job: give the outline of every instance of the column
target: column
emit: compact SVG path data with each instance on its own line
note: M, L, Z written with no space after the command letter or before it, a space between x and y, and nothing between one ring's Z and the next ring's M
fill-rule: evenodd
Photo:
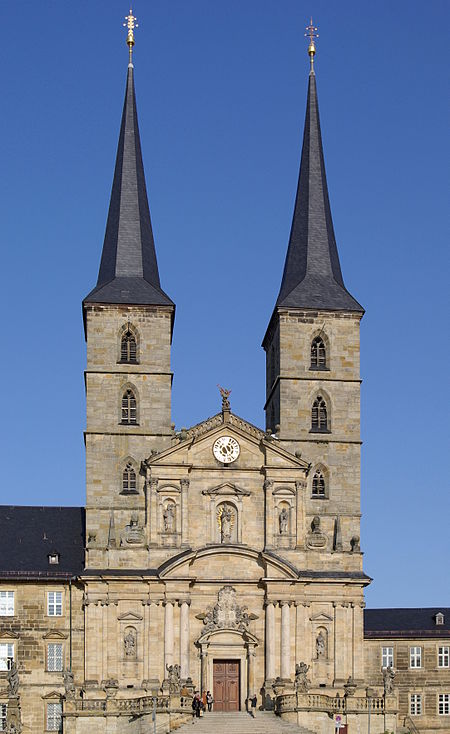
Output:
M354 646L353 676L356 680L360 681L364 680L363 648L364 641L364 621L363 617L364 613L365 602L359 602L354 605L354 638L353 642Z
M265 608L265 679L267 683L275 679L275 611L274 602L267 600Z
M247 644L248 663L247 686L247 696L249 700L255 693L255 652L255 648L254 644Z
M184 680L189 677L189 671L190 667L189 662L190 628L189 625L189 608L190 602L184 599L180 604L180 671L181 679Z
M157 523L157 503L156 501L157 497L158 479L148 479L147 485L149 489L148 508L148 531L149 545L156 545L158 540L157 532L158 528Z
M201 684L200 691L208 690L207 671L207 661L208 655L206 647L202 646L201 651Z
M150 600L142 600L143 610L143 656L142 654L143 662L143 675L144 681L148 681L150 676L149 667L149 662L150 654L149 650L150 634L149 628L150 606Z
M110 600L107 608L108 620L108 626L110 637L110 643L107 647L107 678L118 679L117 645L112 642L118 639L119 635L119 623L117 617L117 612L118 602Z
M101 601L102 627L102 643L101 647L102 655L102 668L101 679L105 681L108 677L108 609L109 601Z
M280 603L281 605L281 668L280 677L284 680L289 680L290 676L290 603L284 601Z
M348 675L346 672L347 668L346 661L346 640L347 632L346 628L347 616L347 603L341 603L336 603L335 610L334 641L335 665L335 683L342 684L347 680Z
M173 627L173 602L165 601L165 608L164 631L164 678L166 678L167 672L167 666L173 665L174 630Z
M180 480L181 489L181 544L187 546L189 545L188 534L189 527L188 512L188 491L190 483L189 479L185 478ZM177 528L178 532L180 528Z

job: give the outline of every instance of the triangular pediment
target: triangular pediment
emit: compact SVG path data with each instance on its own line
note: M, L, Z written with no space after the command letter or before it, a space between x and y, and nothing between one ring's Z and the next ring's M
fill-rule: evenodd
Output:
M124 613L118 616L118 620L121 621L142 621L143 617L137 613L130 610L130 611Z
M329 622L333 621L331 616L330 616L324 612L321 612L311 617L311 621L318 622Z
M53 699L53 700L57 699L58 701L62 698L61 697L62 694L54 690L42 697L43 700Z
M203 490L202 493L203 495L216 496L220 496L224 495L229 496L248 496L252 494L251 491L240 488L232 483L226 482L216 487L209 489Z
M3 639L18 639L19 635L14 632L7 630L0 630L0 638Z
M57 630L52 630L54 631L50 631L44 635L43 634L43 639L67 639L68 635L64 633Z

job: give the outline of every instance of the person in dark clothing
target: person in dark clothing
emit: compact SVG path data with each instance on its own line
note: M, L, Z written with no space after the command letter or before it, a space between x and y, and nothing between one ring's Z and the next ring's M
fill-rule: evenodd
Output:
M253 718L255 717L255 713L257 704L257 697L255 693L250 699L251 705L251 714Z
M200 711L202 710L203 706L202 699L201 701L200 695L197 691L194 696L192 701L193 719L192 723L196 722L195 721L195 718L200 718Z
M211 712L213 703L213 697L210 691L207 691L206 696L206 701L208 709L208 712Z

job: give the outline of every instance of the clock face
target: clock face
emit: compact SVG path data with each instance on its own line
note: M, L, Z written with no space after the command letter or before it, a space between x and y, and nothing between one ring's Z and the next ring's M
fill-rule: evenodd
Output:
M216 440L213 446L213 453L216 459L222 463L227 464L234 462L238 457L240 453L240 447L238 441L231 437L227 436L223 436Z

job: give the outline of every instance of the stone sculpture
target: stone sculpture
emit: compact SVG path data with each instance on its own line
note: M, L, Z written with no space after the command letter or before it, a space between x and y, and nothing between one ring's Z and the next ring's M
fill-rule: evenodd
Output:
M168 533L173 533L175 530L175 508L172 502L168 502L166 506L163 513L164 527L164 531Z
M322 631L320 631L316 639L316 648L317 658L327 657L326 656L326 640L324 635Z
M309 678L308 680L307 674L310 668L306 663L302 661L296 665L295 672L295 686L298 692L307 693L311 684Z
M65 691L65 695L66 699L74 699L76 692L74 682L74 673L68 669L63 672L63 679Z
M232 529L234 518L234 514L231 507L224 503L220 517L221 542L224 543L230 542L232 533Z
M179 694L181 689L181 682L180 667L177 663L173 665L166 665L166 669L168 673L167 677L168 681L169 693L173 695L174 694Z
M197 618L202 620L204 625L204 633L218 629L237 629L241 631L246 631L248 627L249 622L257 618L257 615L252 614L248 614L246 606L241 607L236 602L236 590L231 586L225 586L218 592L218 603L213 607L207 608L206 612L197 616Z
M129 628L126 632L123 642L124 644L124 649L126 657L130 658L136 656L136 634L134 628Z
M389 666L383 670L383 678L384 694L387 695L392 694L394 685L395 672L391 666Z
M7 692L8 696L14 697L18 695L19 683L19 675L16 663L12 660L10 668L7 675L8 684L8 688Z
M289 515L287 508L284 507L281 511L279 515L279 531L281 535L286 534L288 533L288 529Z

